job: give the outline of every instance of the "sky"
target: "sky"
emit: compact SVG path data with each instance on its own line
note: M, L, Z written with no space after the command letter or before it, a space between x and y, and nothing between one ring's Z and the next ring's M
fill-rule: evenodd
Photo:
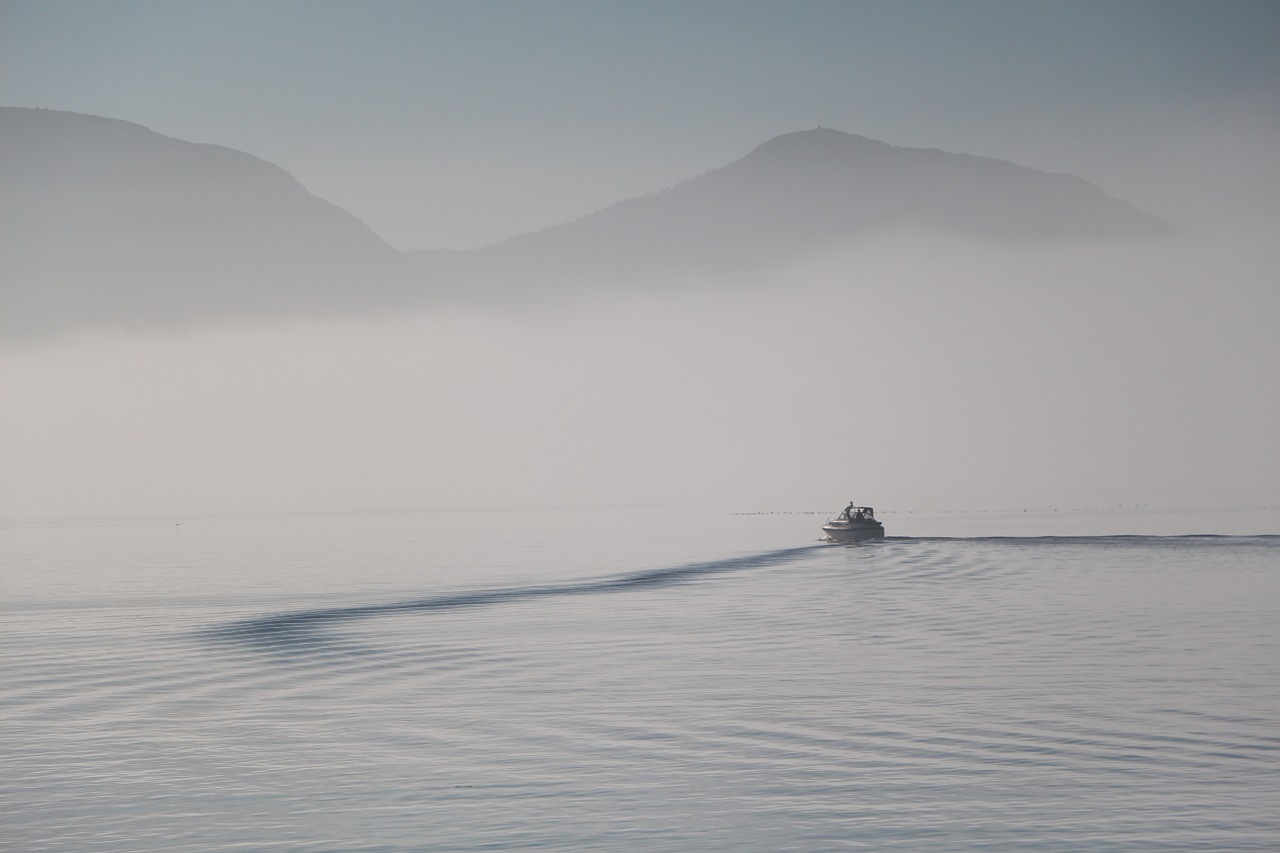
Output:
M724 502L745 508L842 506L850 500L897 508L1197 505L1267 511L1279 525L1280 341L1280 255L1280 4L1273 2L604 2L130 2L0 2L0 103L122 118L179 139L227 145L277 164L400 249L471 248L580 217L625 198L662 189L733 161L775 135L823 125L901 145L977 154L1080 177L1182 228L1183 239L1152 246L1021 248L897 237L742 282L662 282L650 291L521 313L458 308L391 318L227 324L143 334L102 329L29 346L0 345L0 518ZM1280 532L1206 527L1185 532Z
M804 2L614 2L603 0L416 2L137 0L33 2L0 2L0 104L81 112L133 121L165 135L241 149L285 168L317 195L346 208L399 249L469 248L583 216L621 199L661 189L732 161L774 135L821 125L904 145L998 157L1041 169L1075 173L1146 209L1177 220L1206 215L1209 194L1266 207L1270 194L1237 162L1266 163L1275 149L1275 116L1280 114L1280 6L1269 0L1171 0ZM1164 175L1179 167L1193 192L1176 195ZM1212 169L1204 165L1206 148L1220 152Z

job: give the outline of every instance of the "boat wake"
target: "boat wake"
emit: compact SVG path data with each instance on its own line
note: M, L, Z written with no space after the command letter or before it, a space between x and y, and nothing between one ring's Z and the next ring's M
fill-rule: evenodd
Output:
M440 611L489 606L544 597L597 594L660 587L690 582L711 575L777 566L799 559L825 546L811 545L667 568L647 570L617 577L566 583L475 590L414 600L277 613L215 627L203 632L206 638L216 641L256 647L262 650L280 650L329 645L324 634L325 629L344 622L415 611Z
M773 567L798 561L824 551L861 550L871 543L821 543L723 559L641 571L625 575L547 584L466 590L409 600L279 612L230 622L204 629L198 634L207 641L263 652L348 655L376 651L362 647L333 630L344 623L416 612L436 612L485 607L549 597L589 595L663 587L692 582L714 575ZM916 581L954 572L959 553L950 553L941 565L931 563L940 557L927 546L1010 546L1020 548L1054 547L1121 548L1149 549L1163 547L1184 549L1197 541L1204 547L1225 547L1269 538L1259 537L1106 535L1102 536L888 537L877 541L890 549L876 565L864 564L860 573L904 573L904 578ZM895 546L908 548L903 552L891 551ZM973 582L972 571L964 577Z

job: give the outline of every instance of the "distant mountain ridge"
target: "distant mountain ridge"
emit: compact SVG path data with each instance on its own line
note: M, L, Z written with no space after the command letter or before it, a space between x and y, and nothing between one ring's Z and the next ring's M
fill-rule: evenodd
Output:
M676 270L722 273L793 261L809 253L879 231L906 228L981 239L1020 243L1143 239L1175 231L1170 224L1111 197L1081 178L1026 168L1005 161L928 149L904 148L827 128L786 134L767 141L737 161L666 190L622 201L584 218L462 253L417 252L425 269L473 283L515 279L531 283L568 278L626 278Z
M468 251L398 252L343 209L315 197L283 169L232 148L173 140L130 122L57 111L0 107L0 334L10 339L38 338L85 326L138 327L422 307L447 297L540 299L567 285L602 289L619 282L686 271L732 278L743 270L782 265L877 231L904 228L1008 242L1129 240L1170 232L1173 226L1110 197L1086 181L985 158L895 146L825 128L791 133L765 142L739 160L662 191L619 202L580 219Z
M231 148L175 140L130 122L57 111L3 107L0 114L0 330L8 337L37 337L80 325L147 326L298 313L341 312L406 297L419 275L403 255L342 209L315 197L282 168Z

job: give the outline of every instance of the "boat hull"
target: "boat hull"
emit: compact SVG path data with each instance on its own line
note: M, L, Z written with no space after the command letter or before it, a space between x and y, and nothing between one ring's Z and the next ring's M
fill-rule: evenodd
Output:
M873 539L879 539L884 537L884 526L877 522L864 523L842 524L829 523L821 528L831 542L844 543L862 541Z

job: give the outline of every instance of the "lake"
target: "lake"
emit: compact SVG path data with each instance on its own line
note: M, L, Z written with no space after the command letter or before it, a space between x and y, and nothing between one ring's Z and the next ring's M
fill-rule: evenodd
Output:
M881 513L891 538L844 547L818 542L823 512L709 507L479 511L10 522L0 526L4 570L3 675L5 849L28 851L213 851L776 850L1063 851L1273 850L1280 835L1280 537L1175 533L1270 533L1271 516L1199 520L1185 514L1104 510Z

